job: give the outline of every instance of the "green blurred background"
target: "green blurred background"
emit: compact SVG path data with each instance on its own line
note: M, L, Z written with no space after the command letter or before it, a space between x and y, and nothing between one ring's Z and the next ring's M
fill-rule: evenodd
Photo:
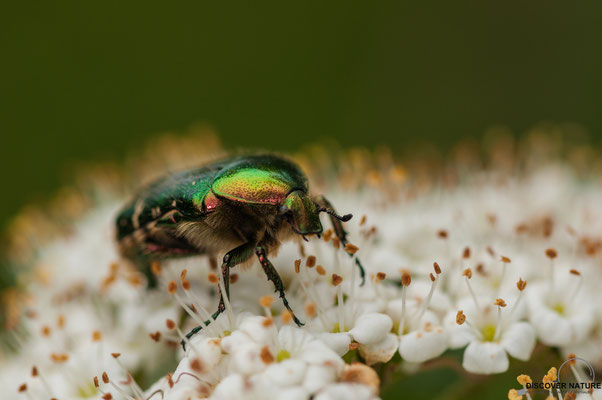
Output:
M592 140L599 145L602 132L602 3L598 0L563 1L557 0L506 1L370 2L175 2L96 1L5 2L0 13L0 73L2 138L0 224L4 224L26 201L46 196L60 185L70 166L79 161L119 161L130 151L144 145L150 136L166 131L184 131L198 121L214 126L227 146L293 150L308 142L328 136L348 145L387 145L402 151L421 141L446 149L462 138L478 138L491 126L505 125L517 135L541 121L578 123L591 132ZM514 372L469 386L453 371L420 374L411 381L401 380L384 393L386 398L464 398L467 391L481 398L501 398L514 383Z
M227 145L290 150L322 137L332 137L347 144L372 145L383 144L406 149L418 140L446 148L460 138L480 136L490 126L502 124L519 133L541 120L579 123L599 137L602 132L602 3L598 0L562 1L557 0L495 1L470 0L463 2L247 2L179 2L69 1L8 2L3 5L0 20L2 59L0 63L2 143L0 223L4 223L28 199L44 196L57 187L74 160L120 160L129 151L143 145L149 136L168 130L184 131L195 122L206 122L218 130Z

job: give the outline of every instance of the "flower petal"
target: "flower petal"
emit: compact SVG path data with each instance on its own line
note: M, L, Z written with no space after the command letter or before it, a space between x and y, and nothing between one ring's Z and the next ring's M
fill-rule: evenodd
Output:
M239 373L243 375L250 375L264 370L267 367L260 357L261 351L261 345L253 343L247 343L238 347L232 355L232 367Z
M547 308L541 308L531 312L530 319L537 331L537 335L544 344L552 346L560 346L570 344L573 340L573 329L570 320Z
M212 394L211 398L221 400L221 399L226 400L238 398L243 398L245 393L244 386L244 378L240 375L236 374L232 374L224 378L215 388Z
M275 325L265 325L266 318L262 316L248 316L243 320L239 326L238 330L246 334L255 342L262 345L266 345L270 343L276 331Z
M274 385L283 386L290 386L298 384L303 381L306 369L306 363L300 360L293 359L289 359L282 362L271 364L264 372L265 377Z
M336 381L337 375L337 371L333 368L326 366L322 366L314 365L308 367L306 373L304 381L303 386L308 392L312 393L317 391L328 384Z
M308 332L299 328L290 326L283 326L278 333L278 340L280 347L287 350L292 354L296 353L298 351L303 351L303 349L306 345L315 340Z
M502 346L499 344L491 342L481 342L474 339L467 347L464 353L462 366L469 372L477 374L491 374L505 372L509 366L509 361L506 353Z
M536 343L535 330L529 323L523 322L519 322L511 325L503 331L502 338L500 343L505 350L513 357L523 361L528 361L534 348Z
M223 355L222 353L221 340L216 338L208 338L199 336L200 340L192 341L191 344L191 349L194 345L194 351L189 352L189 358L198 358L204 368L212 368L219 363Z
M446 332L441 327L437 327L427 331L422 330L410 332L409 334L404 335L400 338L399 353L404 360L412 362L422 362L440 356L447 348L448 340Z
M222 348L228 353L234 353L238 347L254 342L249 336L240 331L236 330L229 335L223 338L221 342Z
M368 344L375 343L383 339L391 330L393 325L393 321L388 315L379 313L368 313L360 316L356 321L354 327L349 332L357 343Z
M360 354L365 360L368 365L372 365L378 362L388 362L393 356L398 347L398 340L397 335L390 333L385 336L385 339L373 344L361 344L359 347Z
M349 349L349 345L351 342L351 338L349 334L345 332L337 333L330 333L326 333L318 334L317 336L319 340L326 344L327 346L340 356L343 356Z
M342 369L344 362L337 353L322 342L318 340L314 340L303 347L302 351L296 356L308 364L319 365L327 364L337 369Z

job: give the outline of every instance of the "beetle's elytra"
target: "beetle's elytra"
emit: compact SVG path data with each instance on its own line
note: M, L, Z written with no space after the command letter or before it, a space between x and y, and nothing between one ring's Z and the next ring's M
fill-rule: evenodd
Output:
M117 237L120 253L145 269L152 283L148 268L152 260L174 257L205 254L213 257L223 254L222 272L226 294L229 299L229 270L233 267L248 260L255 254L268 278L273 282L286 308L292 312L286 299L283 284L276 270L266 256L284 241L295 235L321 234L323 229L318 214L324 212L328 213L335 233L344 246L347 242L342 223L350 219L352 214L341 216L337 215L330 203L322 196L310 197L308 190L308 180L297 164L278 156L266 154L230 157L198 168L166 176L145 188L122 210L117 218ZM223 293L220 292L219 306L213 317L217 317L224 309ZM356 259L363 280L364 274L362 266ZM188 338L202 328L197 326L188 336ZM298 325L302 325L293 312L294 320Z

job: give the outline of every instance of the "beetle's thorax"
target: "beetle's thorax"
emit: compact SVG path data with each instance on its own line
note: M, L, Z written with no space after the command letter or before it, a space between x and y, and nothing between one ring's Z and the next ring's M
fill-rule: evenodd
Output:
M285 219L278 214L278 208L271 205L248 205L235 202L223 201L218 210L208 215L201 221L180 224L178 228L178 234L184 237L204 252L211 254L221 254L235 247L247 242L254 242L263 246L269 251L277 249L281 241L285 241L294 233Z

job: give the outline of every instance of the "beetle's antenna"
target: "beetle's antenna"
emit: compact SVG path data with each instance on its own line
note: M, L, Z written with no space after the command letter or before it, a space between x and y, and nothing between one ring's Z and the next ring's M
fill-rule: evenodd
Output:
M341 216L337 214L334 210L330 208L323 207L319 209L319 212L325 212L343 222L347 222L351 219L353 215L352 214L348 214Z

